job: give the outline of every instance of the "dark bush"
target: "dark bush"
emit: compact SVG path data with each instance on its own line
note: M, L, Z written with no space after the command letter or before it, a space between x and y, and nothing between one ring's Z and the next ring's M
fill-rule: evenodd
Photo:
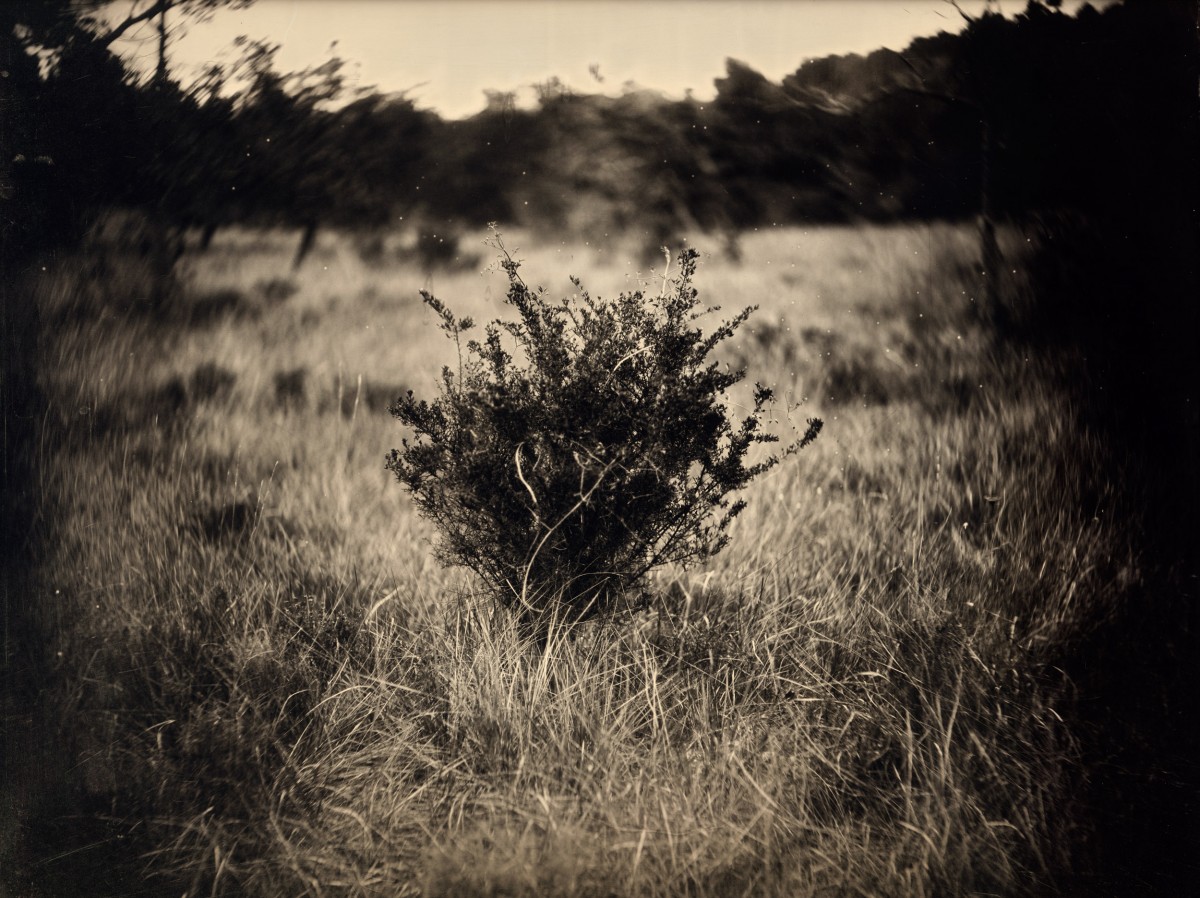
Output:
M440 270L445 271L465 270L477 266L480 261L479 255L461 250L461 237L453 232L436 233L428 231L420 231L413 252L422 270L427 273Z
M822 422L812 418L802 439L752 465L745 462L752 444L778 441L758 428L772 391L756 384L753 410L740 424L731 420L722 397L743 375L707 361L710 351L734 333L754 309L748 308L706 336L693 324L702 314L692 282L698 254L689 248L679 256L679 275L657 295L622 294L613 302L591 297L575 278L575 294L554 304L541 288L532 291L518 274L519 265L496 240L509 281L507 300L520 319L490 323L483 341L460 341L473 322L456 319L441 301L423 291L423 300L442 318L442 328L459 348L458 370L444 369L441 395L431 403L409 395L396 401L389 410L416 435L390 454L386 466L411 493L420 511L440 529L442 560L475 570L501 602L516 609L527 624L542 624L554 612L577 620L605 610L659 564L696 562L718 552L728 541L727 527L745 505L727 496L817 437ZM503 347L515 343L518 359Z
M199 402L217 399L227 399L236 384L237 374L212 362L206 362L196 368L189 379L187 392L190 399Z
M306 401L307 391L308 370L304 366L292 369L276 371L273 377L275 400L278 407L290 409L302 407Z
M284 302L296 294L299 290L298 284L289 279L274 278L269 280L262 281L256 284L256 289L268 304L276 304Z

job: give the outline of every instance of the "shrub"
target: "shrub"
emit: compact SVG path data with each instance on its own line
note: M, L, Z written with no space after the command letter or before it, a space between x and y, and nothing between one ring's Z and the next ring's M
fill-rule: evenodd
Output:
M822 422L810 418L804 437L758 462L746 464L751 445L779 441L759 428L771 390L756 384L752 411L739 423L733 422L723 401L726 391L745 376L708 360L709 353L750 317L749 307L705 337L693 324L702 315L692 283L698 253L690 248L679 255L679 273L656 296L637 291L608 302L591 296L574 277L575 294L558 302L528 287L498 236L494 241L509 282L506 300L520 320L491 322L482 341L461 342L472 321L458 318L429 292L421 295L458 348L458 371L444 368L439 398L430 403L410 393L392 404L389 411L416 434L390 453L386 466L412 494L419 511L440 529L440 559L475 570L501 602L516 609L525 623L544 623L549 612L578 620L607 609L658 564L699 562L727 544L729 525L746 504L728 495L816 438Z
M450 271L470 269L477 266L480 260L478 254L463 252L460 245L461 237L455 233L421 231L418 235L413 251L423 271L429 273L438 270Z

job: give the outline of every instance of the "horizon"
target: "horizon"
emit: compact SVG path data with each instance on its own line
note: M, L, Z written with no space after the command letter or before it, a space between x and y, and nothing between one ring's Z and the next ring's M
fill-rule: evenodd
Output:
M556 77L571 91L615 96L631 88L654 90L676 100L690 94L700 101L711 100L728 59L740 60L776 83L807 60L831 55L866 54L883 47L902 49L917 37L961 31L965 23L956 8L945 0L805 0L796 3L779 0L574 0L568 4L551 0L259 0L243 10L217 9L208 22L187 21L168 51L171 72L184 84L195 78L205 64L238 58L233 42L240 35L280 44L276 65L283 74L311 68L337 57L344 61L348 89L403 95L447 120L468 117L485 108L487 91L516 92L519 105L531 104L535 85ZM137 70L150 71L158 50L154 22L146 22L115 45ZM985 0L966 0L958 5L975 16L987 7ZM1024 9L1026 4L991 4L1009 16ZM1064 11L1075 15L1085 2L1064 2Z

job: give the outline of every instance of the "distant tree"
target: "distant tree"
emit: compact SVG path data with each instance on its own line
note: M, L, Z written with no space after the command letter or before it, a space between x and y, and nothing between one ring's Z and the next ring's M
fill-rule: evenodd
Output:
M209 21L218 10L238 10L250 6L255 0L125 0L121 3L110 0L75 0L70 4L80 26L93 32L106 48L146 23L153 23L156 35L156 63L153 81L160 85L170 79L167 51L170 40L178 33L180 25L185 22L201 23Z
M726 60L726 77L716 79L717 95L704 131L735 210L736 219L742 227L767 221L843 219L851 211L854 176L845 169L842 137L846 118L818 104L797 99L782 87L740 61Z
M116 204L133 204L163 215L180 191L181 172L193 170L174 157L183 148L193 149L209 132L185 121L199 105L167 77L168 12L202 21L220 7L241 8L250 0L161 0L120 4L76 0L0 3L0 25L6 69L13 77L4 80L7 125L0 136L4 151L0 169L12 215L6 215L6 229L29 249L77 242L97 209ZM114 44L138 27L158 20L159 63L150 85L139 85L137 75L114 52Z
M355 228L383 226L416 202L399 197L423 153L430 119L403 95L388 97L367 92L336 111L329 106L342 99L346 90L343 61L336 56L319 66L296 73L280 73L274 65L279 46L243 40L244 58L230 74L247 82L245 88L233 96L240 161L236 192L248 215L289 223L304 230L292 264L299 266L313 247L320 225Z
M128 122L136 107L131 80L123 64L108 49L110 42L86 26L74 3L62 2L0 4L0 31L5 77L2 82L5 126L0 129L0 172L5 244L10 259L78 240L86 228L87 217L95 206L118 197L128 182L129 160L122 145L128 136L118 134L107 122Z
M1196 120L1194 101L1195 75L1191 74L1191 107L1163 108L1185 95L1174 74L1196 70L1195 5L1130 1L1100 13L1086 6L1075 19L1063 13L1054 0L1029 0L1024 11L1010 19L990 9L977 16L971 16L950 0L967 26L953 43L949 69L912 92L967 109L979 124L978 199L985 304L990 313L1006 314L998 292L1004 266L995 232L999 218L1068 207L1096 212L1111 205L1111 199L1122 194L1122 217L1141 214L1150 195L1166 195L1154 182L1158 173L1194 170L1194 159L1186 162L1178 151L1188 143L1172 131Z
M997 109L1003 83L1020 69L1020 64L1011 52L1014 23L989 7L978 16L970 16L953 0L947 0L968 25L963 33L947 45L948 66L924 72L913 60L921 60L915 53L892 54L911 70L916 80L897 78L890 90L908 97L914 102L927 101L950 106L956 112L975 120L978 130L978 185L977 190L980 239L980 266L984 289L984 306L990 315L999 308L998 285L1002 262L996 231L996 191L995 187L996 147L1004 141L999 132L1002 119ZM1040 5L1037 0L1030 0L1030 8Z
M512 93L491 92L485 110L465 120L440 122L431 135L423 180L410 186L423 205L430 205L432 214L465 222L474 226L482 226L491 221L513 222L517 217L517 205L525 200L517 195L530 182L527 173L542 155L546 140L539 113L517 107Z
M322 164L326 156L323 145L328 127L327 116L317 107L336 98L342 93L341 60L333 59L318 68L293 75L281 73L274 67L279 45L239 38L238 42L245 50L239 73L247 80L248 86L236 96L238 129L244 158L237 187L241 201L260 214L274 215L304 228L294 265L298 267L314 244L326 196Z

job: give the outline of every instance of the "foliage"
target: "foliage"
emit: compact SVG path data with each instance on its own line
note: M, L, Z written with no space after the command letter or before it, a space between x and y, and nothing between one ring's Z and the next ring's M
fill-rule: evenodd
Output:
M1198 58L1186 4L1124 3L1070 16L1037 1L1012 18L990 12L970 19L962 33L915 39L906 49L810 60L777 83L732 59L711 103L665 97L630 87L619 97L573 93L554 80L542 84L537 108L517 107L512 94L492 91L488 109L462 121L444 121L404 96L351 90L343 63L335 58L302 73L278 72L275 45L243 39L237 62L211 65L193 85L175 84L164 62L152 80L113 53L120 36L135 26L194 21L245 2L166 0L132 6L126 20L106 25L98 3L0 3L0 60L5 74L5 130L0 135L0 208L11 257L21 245L34 250L78 242L93 210L112 204L141 207L173 239L191 227L207 231L237 223L315 228L409 227L418 216L443 228L481 227L488 219L595 242L678 246L701 231L728 233L776 223L968 216L979 210L985 157L993 215L1015 217L1064 207L1094 211L1112 203L1139 216L1144 194L1191 177L1194 139L1179 139L1179 128L1193 120Z
M442 533L442 559L469 567L483 577L498 598L531 620L557 609L581 618L603 610L658 564L694 562L716 554L728 543L728 526L746 505L726 497L816 438L822 422L811 419L806 434L781 453L747 464L752 445L779 441L759 428L772 391L756 384L752 410L739 424L732 421L720 399L744 376L707 359L754 311L749 307L705 337L693 324L701 314L692 281L699 253L690 249L679 254L679 274L655 296L637 290L609 302L591 296L575 278L576 293L555 304L520 278L519 265L496 238L509 284L507 302L519 313L519 321L495 321L487 327L485 340L468 342L463 356L460 334L472 327L427 291L421 294L459 348L459 372L444 368L441 395L432 403L407 395L390 409L417 437L391 453L386 464ZM504 349L504 335L514 340L526 364Z

